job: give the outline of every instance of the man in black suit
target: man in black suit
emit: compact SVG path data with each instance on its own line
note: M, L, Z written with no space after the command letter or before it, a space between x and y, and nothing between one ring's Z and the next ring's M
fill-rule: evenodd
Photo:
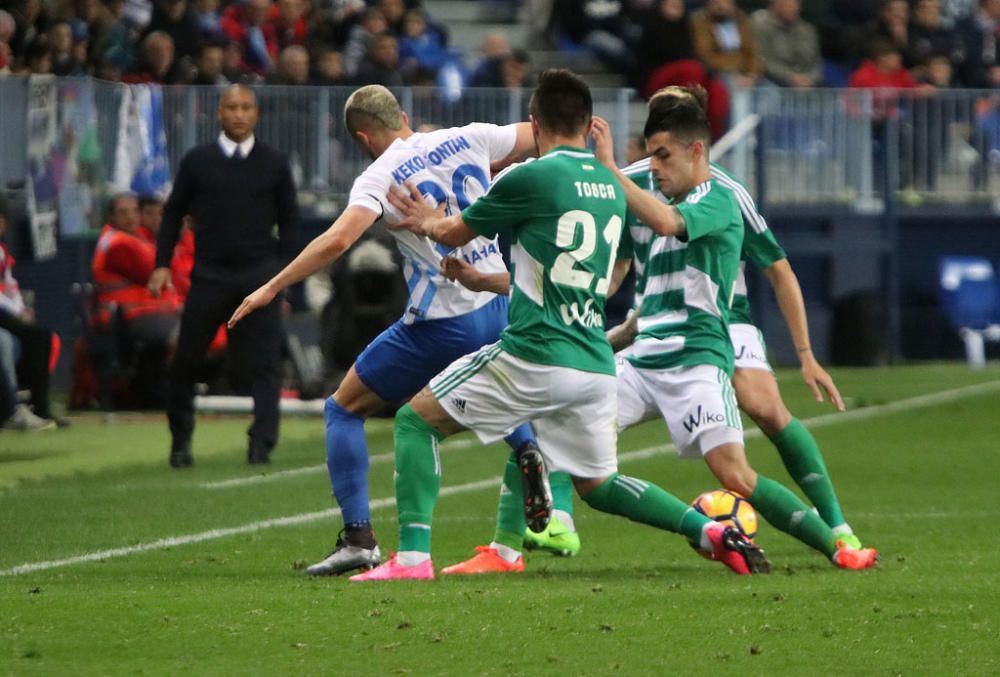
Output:
M250 88L234 84L223 93L217 112L223 131L215 142L194 148L182 159L171 194L165 206L157 244L156 266L148 286L155 296L170 283L170 263L185 214L194 217L195 258L190 291L184 307L177 350L170 368L167 411L172 438L170 463L175 469L192 465L191 440L194 427L193 388L198 370L213 336L245 296L272 277L293 256L297 241L298 209L288 158L254 138L253 132L259 115L256 97ZM279 421L281 321L279 304L273 304L230 332L228 348L240 374L247 373L254 402L254 420L249 429L248 463L267 463L278 438Z

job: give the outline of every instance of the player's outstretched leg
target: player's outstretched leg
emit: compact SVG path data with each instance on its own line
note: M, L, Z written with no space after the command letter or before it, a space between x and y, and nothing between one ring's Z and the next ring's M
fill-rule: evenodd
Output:
M445 437L418 414L407 403L397 412L395 420L396 494L400 533L399 552L384 564L368 572L352 576L349 580L357 582L403 579L427 580L435 577L430 555L432 516L440 488L440 480L437 444Z
M775 447L787 471L843 545L860 549L861 543L847 524L817 441L805 426L791 415L781 396L776 379L768 368L736 368L732 381L740 408L750 416Z
M654 484L618 473L614 473L594 488L592 480L577 480L577 487L584 501L597 510L626 517L631 520L684 535L701 549L712 554L714 559L723 563L738 574L769 573L769 565L761 549L737 532L713 521Z
M792 418L789 424L777 433L769 436L789 474L814 506L825 523L830 526L834 534L842 544L855 549L861 549L861 543L845 519L822 454L815 439L808 429L796 418Z
M336 575L357 569L369 569L378 564L381 556L371 526L368 487L369 458L364 430L364 418L347 410L330 397L325 406L327 465L333 492L341 509L345 527L338 537L335 547L328 557L308 568L305 572L310 575Z

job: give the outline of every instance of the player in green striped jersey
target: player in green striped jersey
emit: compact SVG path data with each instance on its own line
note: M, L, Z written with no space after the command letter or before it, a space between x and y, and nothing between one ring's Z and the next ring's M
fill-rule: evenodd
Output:
M743 246L744 224L738 197L728 185L712 176L708 153L709 132L702 107L695 100L679 97L653 102L645 130L650 170L659 190L639 185L614 166L608 124L595 120L598 157L620 177L636 223L622 246L634 245L639 266L641 300L637 321L638 334L628 357L619 367L619 424L624 427L659 414L665 419L681 456L702 456L725 487L746 496L768 522L828 555L836 565L845 568L868 568L876 563L876 551L845 547L822 519L782 485L755 472L747 461L742 441L742 430L731 380L734 359L729 330L729 314ZM681 237L663 237L679 232Z
M771 440L790 475L807 496L840 541L853 548L861 548L860 541L846 522L822 455L815 439L802 423L791 415L781 396L778 385L767 359L763 335L752 321L744 271L747 259L764 273L775 292L779 307L789 329L800 361L802 378L818 402L824 401L824 393L838 410L844 411L844 404L833 380L817 361L812 352L804 303L798 280L785 254L745 186L723 168L713 163L710 167L713 179L731 189L737 198L743 217L745 235L740 267L730 312L730 336L735 354L735 369L732 381L740 407ZM640 186L658 194L649 169L649 159L644 159L630 165L622 171ZM699 88L667 87L653 95L650 106L667 97L684 97L694 99L705 109L705 92Z
M546 466L569 473L580 496L596 509L683 534L738 573L763 572L769 567L761 551L735 530L713 522L655 485L617 473L615 363L603 330L604 306L626 210L620 184L585 148L592 115L592 101L586 83L567 71L543 71L529 107L540 159L512 167L497 177L487 193L462 213L444 217L428 207L412 185L409 194L395 196L391 202L407 216L400 225L443 244L456 247L478 234L510 231L512 244L512 294L508 325L499 342L454 362L397 413L395 430L397 503L400 527L399 552L386 563L350 580L434 579L430 550L432 516L440 486L440 463L436 444L449 435L472 428L484 443L497 439L521 423L532 421ZM497 542L451 571L464 574L484 563L507 562L510 572L524 569L520 557L509 563ZM532 477L525 485L534 493L545 483L544 467L520 468Z

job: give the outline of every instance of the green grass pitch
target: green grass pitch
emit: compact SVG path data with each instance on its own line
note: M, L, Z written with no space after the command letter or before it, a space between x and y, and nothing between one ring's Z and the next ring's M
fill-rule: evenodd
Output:
M577 518L584 550L571 560L530 552L525 574L413 583L352 585L342 578L311 580L300 569L328 553L338 529L325 472L322 422L287 418L273 466L263 473L244 464L245 419L200 418L194 445L196 467L183 473L166 467L167 425L157 417L82 418L70 429L30 435L0 433L0 674L596 674L986 675L1000 673L1000 541L997 536L998 508L1000 369L971 372L961 364L834 372L852 411L844 416L811 401L796 372L778 374L789 407L812 428L823 450L847 517L863 540L883 554L877 571L838 572L820 555L763 523L758 538L775 567L771 575L743 579L695 555L682 538L594 512L578 501ZM444 495L435 514L434 559L437 568L459 561L490 539L504 448L482 448L465 434L442 448ZM658 448L669 442L663 424L653 421L621 435L622 472L656 482L686 500L717 485L702 462L681 461ZM375 526L385 551L395 548L396 528L392 496L391 427L386 420L369 423ZM787 476L769 442L754 433L747 441L751 461L762 472L787 483Z

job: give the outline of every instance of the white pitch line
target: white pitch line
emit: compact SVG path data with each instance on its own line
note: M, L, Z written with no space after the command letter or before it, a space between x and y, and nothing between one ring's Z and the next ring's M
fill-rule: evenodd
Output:
M327 470L327 465L319 464L258 475L202 483L197 485L204 489L214 490L265 483L297 476L316 474ZM477 438L449 440L442 445L442 451L467 448L480 444ZM393 460L395 452L388 452L368 457L370 465L380 464Z
M28 563L0 571L0 577L12 576L88 562L98 561L254 532L269 528L298 525L338 516L340 511L337 507L325 510L259 521L235 527L211 530L194 534L166 538L143 544L100 551L63 559ZM899 401L846 412L818 416L803 421L813 427L868 418L881 414L888 414L950 402L966 397L1000 391L1000 381L996 381L914 397ZM498 486L502 478L494 478L441 488L440 496L450 496ZM654 446L619 455L619 463L648 458L673 448L672 444ZM370 505L373 510L394 506L396 502L394 497L373 500ZM746 433L746 437L760 436L760 431L753 430ZM474 440L458 440L467 442L471 445Z

